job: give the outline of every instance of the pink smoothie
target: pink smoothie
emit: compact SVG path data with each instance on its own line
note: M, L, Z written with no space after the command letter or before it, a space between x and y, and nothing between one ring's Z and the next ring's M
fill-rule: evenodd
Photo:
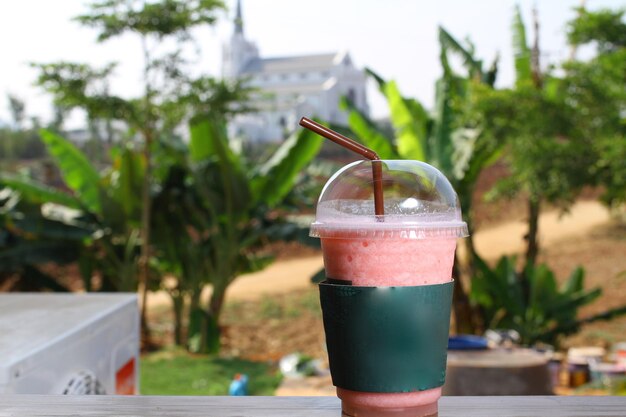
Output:
M467 236L467 227L463 221L458 198L451 184L439 170L423 162L406 160L383 160L382 165L382 178L384 214L377 213L374 193L373 164L369 161L358 161L345 166L331 177L324 187L317 204L315 221L311 225L311 236L321 238L326 274L331 279L351 281L352 285L374 287L413 286L448 283L451 279L457 238ZM378 416L427 416L437 412L437 401L441 395L441 388L406 393L358 392L337 387L337 394L342 400L342 408L346 414L359 417Z
M436 238L425 239L379 238L322 238L321 241L327 278L352 281L353 286L412 286L444 283L451 281L456 239ZM337 395L342 401L342 407L348 415L369 416L389 415L426 416L437 412L437 401L441 396L441 387L418 392L402 393L383 393L359 392L337 388Z
M429 239L406 239L356 238L322 238L321 241L327 278L353 281L353 285L362 286L411 286L444 283L451 280L456 244L456 239L435 238Z

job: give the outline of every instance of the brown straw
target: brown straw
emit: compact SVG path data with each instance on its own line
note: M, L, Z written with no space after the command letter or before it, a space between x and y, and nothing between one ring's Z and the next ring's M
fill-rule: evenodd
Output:
M384 215L384 207L382 181L382 165L379 157L374 151L351 139L338 133L316 122L305 117L302 117L299 124L303 127L308 129L332 141L345 148L373 161L372 165L374 196L375 213L378 217Z

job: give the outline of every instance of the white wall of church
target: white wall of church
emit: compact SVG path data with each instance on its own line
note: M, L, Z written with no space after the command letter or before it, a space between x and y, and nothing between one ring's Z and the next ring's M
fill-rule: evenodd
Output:
M229 125L229 133L244 137L252 142L275 141L282 140L286 134L296 129L300 116L317 117L328 122L346 125L348 115L338 107L341 96L348 96L361 111L368 115L365 74L353 65L349 55L345 52L341 53L266 59L261 58L257 46L244 37L240 3L238 3L234 31L229 42L223 47L222 69L223 75L228 78L249 77L251 86L258 88L261 92L253 96L251 105L259 110L253 113L236 116Z

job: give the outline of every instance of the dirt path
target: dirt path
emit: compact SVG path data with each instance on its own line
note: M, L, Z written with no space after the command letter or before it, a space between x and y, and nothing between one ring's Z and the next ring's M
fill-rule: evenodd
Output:
M539 239L541 247L549 247L559 241L567 238L572 239L589 234L594 228L606 223L611 219L608 210L598 202L590 201L584 201L574 204L569 213L561 215L559 211L546 212L540 216L539 227L540 234ZM523 238L527 230L527 224L521 221L504 223L492 228L486 228L477 232L475 238L476 249L480 255L488 259L498 258L503 255L518 253L524 250L525 246Z
M257 299L261 297L287 293L295 289L307 288L310 284L310 277L324 266L320 255L312 257L277 262L260 272L241 276L228 290L226 299L235 300ZM577 202L567 214L562 215L557 211L553 211L542 214L540 218L540 245L546 248L563 239L573 239L588 234L592 229L608 222L610 218L607 209L599 203L591 201ZM526 232L526 224L522 221L514 221L478 231L475 236L475 243L478 253L487 259L494 259L506 254L520 253L524 248L524 241L523 237ZM169 303L169 298L163 291L149 295L149 306L154 306ZM203 295L207 298L210 293L210 289Z

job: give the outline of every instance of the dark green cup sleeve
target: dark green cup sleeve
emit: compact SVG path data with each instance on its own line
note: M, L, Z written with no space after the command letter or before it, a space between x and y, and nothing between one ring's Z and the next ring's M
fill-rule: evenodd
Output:
M335 386L353 391L393 393L421 391L442 386L445 381L445 376L450 315L454 282L432 285L404 287L362 287L329 283L325 280L319 286L324 325L332 379Z

